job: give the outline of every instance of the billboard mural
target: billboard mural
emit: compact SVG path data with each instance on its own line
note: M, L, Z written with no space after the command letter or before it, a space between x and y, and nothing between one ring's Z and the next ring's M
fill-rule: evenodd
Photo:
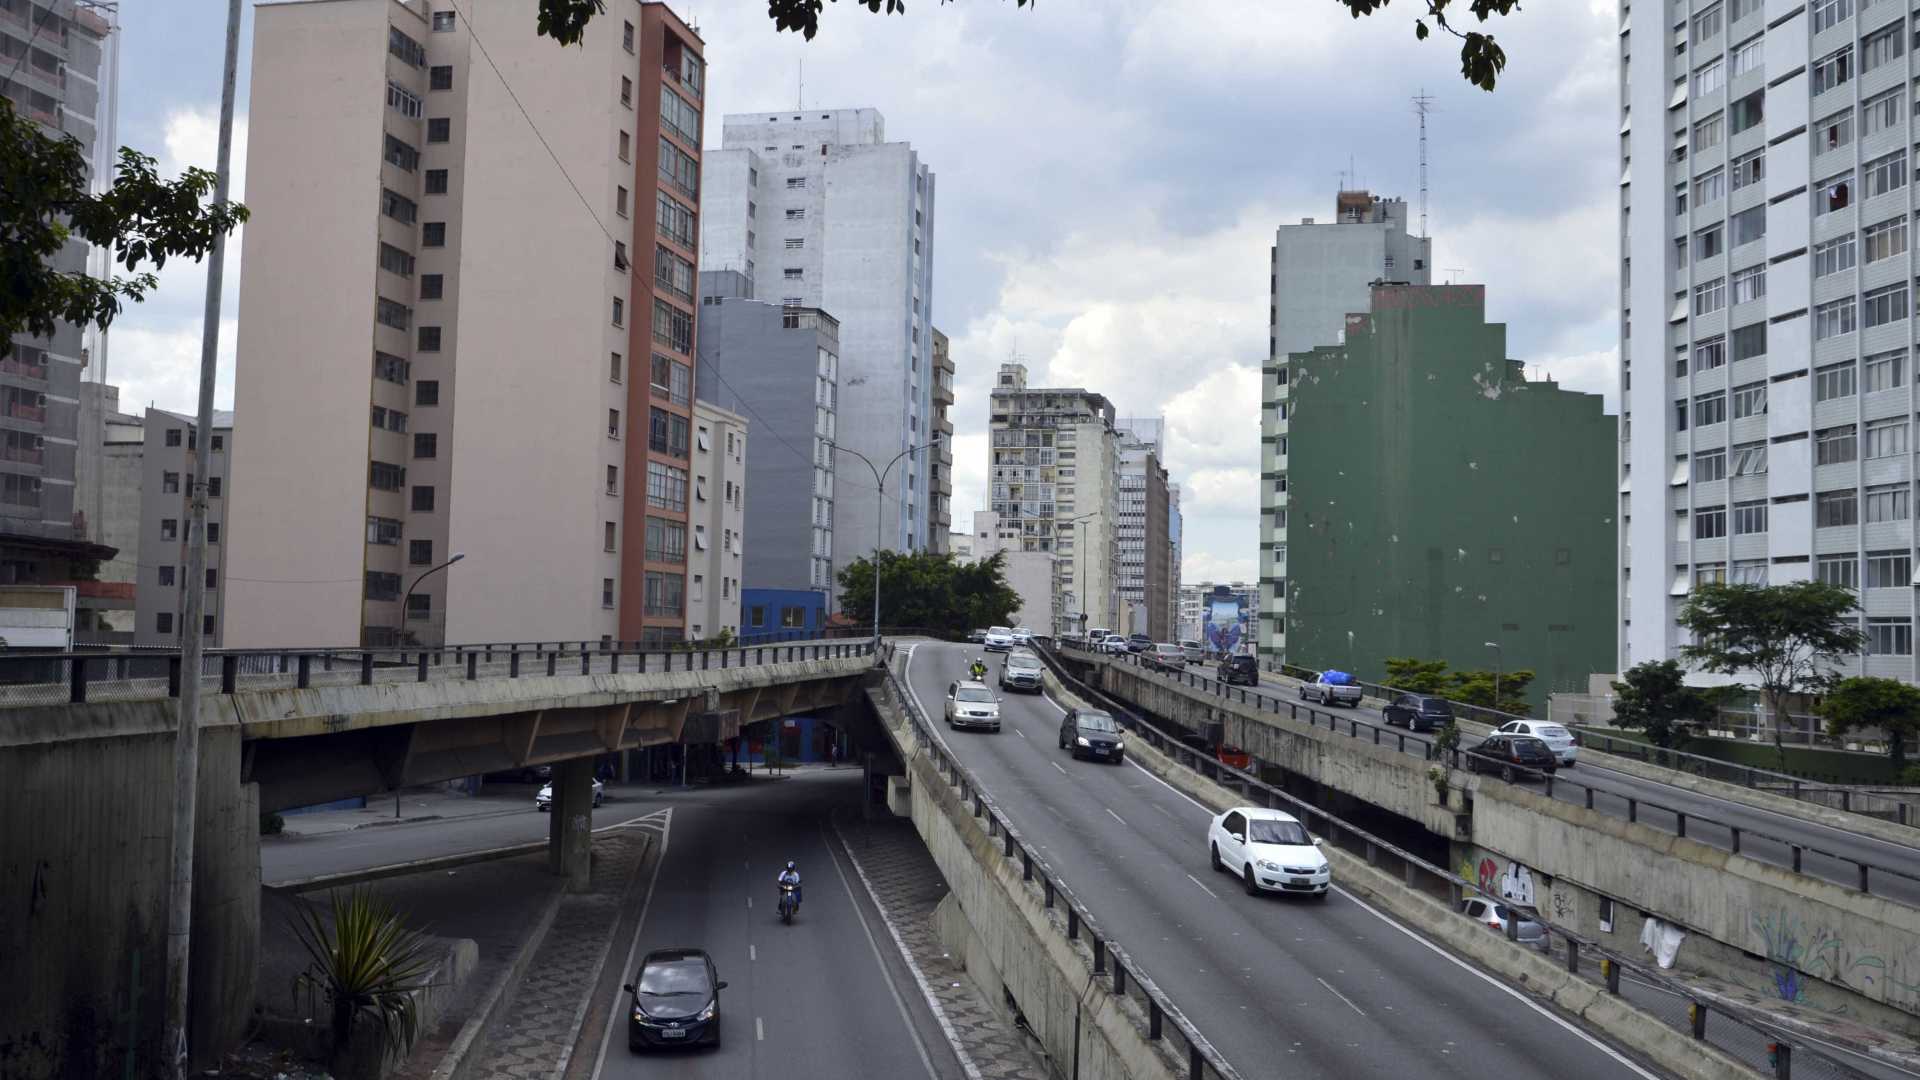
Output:
M1247 622L1250 614L1240 598L1225 586L1216 586L1211 595L1205 599L1204 631L1206 647L1216 653L1235 653L1247 635Z

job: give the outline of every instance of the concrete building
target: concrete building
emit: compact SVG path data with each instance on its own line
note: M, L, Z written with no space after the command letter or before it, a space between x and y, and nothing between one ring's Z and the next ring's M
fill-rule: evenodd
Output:
M77 640L90 644L131 644L136 627L135 585L139 578L145 417L121 412L118 386L85 380L80 383L80 412L75 494L84 505L88 536L117 553L99 564L94 582L77 582Z
M694 384L696 229L704 68L699 37L661 3L641 3L595 21L578 47L558 49L516 5L452 5L442 0L323 0L259 6L255 24L251 109L260 118L249 145L249 207L241 281L237 412L264 433L234 476L232 639L257 646L597 638L662 643L680 639L687 623L685 564L646 561L641 537L650 517L684 523ZM465 561L428 575L457 551Z
M749 418L757 427L756 452L748 457L746 484L756 495L747 510L744 531L755 539L754 555L744 563L744 589L813 590L830 599L835 588L836 495L829 443L836 435L839 392L838 320L817 308L787 308L753 299L753 282L738 270L720 270L701 273L698 400Z
M93 352L103 348L103 333L62 322L51 336L14 334L0 360L0 585L88 585L95 565L114 556L87 522L84 502L76 498L81 380ZM96 189L109 177L115 142L114 78L118 48L117 5L66 0L11 0L0 7L0 90L21 118L38 124L45 135L76 138L84 148ZM106 273L105 256L76 239L52 258L54 268L63 274Z
M964 564L972 561L975 556L975 538L971 532L949 532L946 544L946 551L954 556L956 560Z
M745 642L791 640L813 637L825 626L827 614L825 604L828 593L818 590L793 590L744 588L743 592L740 637Z
M991 511L975 511L972 515L973 529L971 534L955 534L967 540L970 550L958 558L967 563L980 562L999 555L1003 562L1003 578L1019 597L1018 606L1010 616L1012 625L1026 627L1038 633L1053 633L1059 601L1059 586L1055 552L1026 545L1019 531L1004 529L1001 514Z
M689 583L687 639L704 641L725 632L740 635L747 496L747 423L744 417L701 400L694 406L693 486L689 517L692 535L689 549L684 530L678 536L688 569ZM650 516L647 527L648 561L672 562L672 545L678 521ZM662 546L655 551L656 535Z
M203 457L194 417L149 407L144 416L140 462L139 559L135 599L137 615L134 645L179 647L186 629L183 623L188 555L189 479ZM203 462L208 494L206 585L203 627L207 647L222 647L224 634L226 524L233 444L234 412L215 411L211 440Z
M1307 217L1298 225L1279 227L1271 250L1269 357L1263 369L1260 604L1258 611L1258 649L1262 656L1280 660L1287 655L1286 612L1288 553L1284 539L1287 496L1285 481L1289 455L1289 354L1340 343L1348 314L1367 312L1371 285L1384 280L1422 285L1430 281L1430 239L1409 234L1406 202L1359 191L1338 192L1334 220L1323 224Z
M1840 671L1916 681L1912 432L1915 422L1911 160L1920 125L1905 103L1917 69L1903 9L1826 1L1798 7L1731 4L1665 4L1621 25L1621 449L1616 480L1619 539L1617 668L1674 657L1685 640L1676 620L1694 586L1709 581L1779 584L1816 578L1858 591L1866 654L1845 661Z
M1053 566L1051 633L1059 635L1091 627L1118 628L1121 617L1117 579L1117 509L1119 498L1120 458L1113 405L1101 394L1079 388L1028 388L1023 363L1001 364L991 396L989 460L994 539L999 550L1052 553Z
M1225 645L1238 650L1251 643L1250 629L1259 601L1259 584L1240 582L1220 583L1204 581L1197 583L1180 585L1178 602L1181 614L1178 633L1181 640L1196 640L1212 650Z
M1119 596L1120 624L1114 628L1125 633L1146 633L1156 642L1172 640L1172 580L1170 572L1169 524L1170 502L1166 472L1160 460L1164 420L1132 418L1115 421L1119 459L1118 495L1116 505L1116 563L1115 586Z
M952 491L953 427L950 412L955 403L954 390L955 371L951 357L948 336L936 328L932 332L934 434L940 442L928 452L934 456L929 465L929 549L936 552L946 552L953 521L951 503Z
M1181 508L1181 485L1169 483L1168 488L1168 584L1167 592L1168 625L1175 636L1180 636L1181 608L1179 583L1182 579L1183 545L1183 522Z
M701 261L711 269L738 269L753 280L755 296L787 306L825 309L839 320L841 444L883 468L899 454L929 443L935 430L932 312L935 176L907 142L886 142L883 117L873 108L809 112L768 112L725 116L720 149L706 154ZM835 522L842 564L869 553L878 525L884 548L909 551L928 547L934 457L922 451L894 465L881 500L867 466L844 452L835 456L839 490Z
M1287 660L1308 667L1338 667L1378 680L1390 655L1445 660L1455 669L1533 669L1534 699L1543 704L1548 691L1585 688L1588 674L1609 664L1612 653L1614 539L1611 470L1617 426L1597 395L1566 391L1549 381L1529 381L1505 352L1505 326L1486 322L1483 286L1377 286L1366 313L1348 317L1344 342L1291 355L1293 458L1284 476L1289 504L1275 534L1289 548Z

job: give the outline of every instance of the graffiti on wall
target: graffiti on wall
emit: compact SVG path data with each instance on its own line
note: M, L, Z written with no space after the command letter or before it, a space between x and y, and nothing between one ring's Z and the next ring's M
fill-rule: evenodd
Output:
M1783 1000L1797 1002L1805 999L1806 980L1811 977L1842 985L1891 1003L1920 1000L1920 956L1910 947L1906 957L1888 957L1868 949L1857 948L1839 933L1823 926L1811 926L1790 911L1754 914L1751 919L1752 930L1764 942L1770 989Z
M1474 881L1482 892L1491 896L1497 896L1520 906L1533 907L1536 902L1536 891L1532 872L1523 864L1508 859L1504 864L1491 857L1483 857L1476 862L1470 858L1463 860L1459 873L1461 877Z

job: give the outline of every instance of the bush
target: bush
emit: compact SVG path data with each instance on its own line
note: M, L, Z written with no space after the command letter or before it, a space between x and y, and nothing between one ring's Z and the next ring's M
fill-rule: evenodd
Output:
M259 818L259 834L263 836L282 834L284 828L284 818L277 812L262 812Z

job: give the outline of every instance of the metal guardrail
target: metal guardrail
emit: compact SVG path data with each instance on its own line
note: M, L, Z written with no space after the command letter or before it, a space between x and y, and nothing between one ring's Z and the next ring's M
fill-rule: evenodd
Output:
M1873 876L1889 876L1920 886L1920 873L1846 856L1806 842L1755 829L1740 826L1650 800L1600 790L1582 781L1557 777L1555 773L1502 763L1502 772L1510 770L1516 779L1541 782L1548 797L1552 799L1557 785L1583 790L1585 809L1596 810L1597 797L1624 803L1627 821L1658 828L1662 825L1645 817L1648 810L1672 817L1671 833L1688 838L1690 825L1705 824L1728 830L1731 852L1753 856L1742 844L1757 839L1780 845L1787 853L1791 870L1796 874L1833 880L1806 872L1803 858L1810 853L1854 868L1850 879L1834 882L1870 894ZM1130 654L1108 655L1108 661L1136 666L1148 675L1167 678L1186 687L1246 705L1256 710L1307 722L1312 729L1324 718L1330 731L1383 746L1390 740L1403 752L1410 754L1409 742L1419 746L1422 759L1457 769L1467 769L1465 762L1476 754L1470 749L1438 750L1433 741L1350 716L1344 718L1314 707L1273 697L1249 688L1231 686L1187 671L1167 672Z
M1089 910L1023 835L967 768L950 753L923 712L901 688L898 674L892 666L893 648L889 644L887 677L883 684L891 700L909 720L933 764L977 818L984 818L987 836L999 840L1002 857L1019 863L1023 882L1036 883L1048 910L1065 909L1065 936L1090 952L1089 982L1104 979L1111 993L1127 997L1146 1014L1146 1038L1153 1042L1168 1041L1185 1063L1188 1080L1239 1080L1240 1075L1204 1037L1122 946L1116 944Z
M1383 871L1396 861L1405 886L1432 896L1444 895L1455 912L1473 895L1524 915L1547 932L1541 950L1563 963L1568 973L1600 983L1609 994L1620 995L1623 981L1636 982L1686 1006L1677 1015L1670 1009L1644 1011L1701 1041L1707 1038L1709 1018L1717 1013L1733 1026L1731 1041L1722 1025L1715 1025L1715 1036L1738 1047L1735 1053L1766 1065L1779 1080L1791 1080L1797 1066L1802 1076L1868 1078L1865 1073L1776 1028L1763 1017L1736 1005L1709 1003L1689 987L1641 965L1593 940L1550 922L1535 909L1483 890L1479 885L1265 782L1257 774L1228 765L1193 747L1175 731L1080 681L1063 667L1050 647L1040 650L1054 674L1090 700L1106 705L1122 725L1183 767L1270 809L1286 809L1309 826L1310 831ZM1517 945L1520 919L1506 918L1505 936ZM1536 993L1533 987L1514 986L1523 993Z

